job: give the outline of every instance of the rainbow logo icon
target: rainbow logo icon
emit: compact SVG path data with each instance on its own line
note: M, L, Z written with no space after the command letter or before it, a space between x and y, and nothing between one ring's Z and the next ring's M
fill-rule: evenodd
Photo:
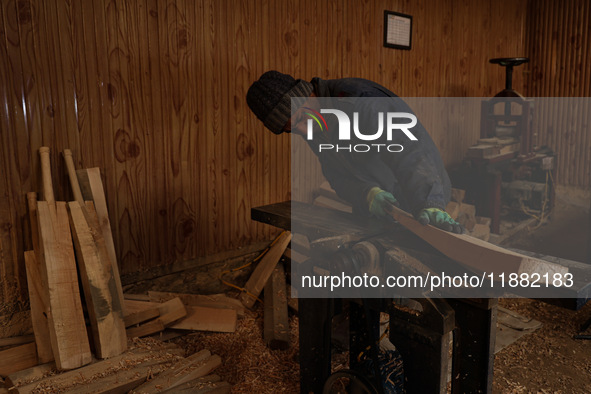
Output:
M313 119L314 119L320 128L321 131L328 130L327 124L323 116L319 113L311 108L307 107L302 107L305 109L311 112L305 112L305 114L309 116Z

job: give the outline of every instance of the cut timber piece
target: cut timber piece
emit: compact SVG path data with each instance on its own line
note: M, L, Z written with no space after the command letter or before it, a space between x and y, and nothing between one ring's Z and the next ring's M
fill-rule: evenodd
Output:
M314 199L314 205L331 209L333 209L349 213L352 213L352 207L338 200L331 199L331 198L320 195Z
M209 350L205 349L186 358L178 362L154 379L141 385L134 390L134 393L153 393L162 391L179 385L197 378L207 375L221 364L221 359L217 356L212 356Z
M123 293L115 248L109 218L107 204L99 167L94 168L77 170L76 173L82 194L85 201L93 201L100 229L102 230L102 233L112 266L113 272L120 298L123 299Z
M187 316L180 321L170 326L171 329L188 330L222 332L235 332L237 321L237 314L235 310L229 309L222 309L193 306L186 306L187 312Z
M465 190L453 188L451 190L451 201L458 203L462 203L465 197Z
M123 353L127 348L127 339L122 310L122 299L119 298L111 264L108 258L101 260L101 253L97 244L97 231L89 226L85 217L82 207L78 201L68 203L71 225L81 279L95 347L97 358L109 358Z
M490 237L490 228L488 225L480 224L476 223L473 228L473 229L470 234L473 237L486 241L488 241Z
M46 392L63 392L67 389L78 384L91 381L111 374L118 373L136 365L148 363L156 360L160 360L164 362L177 360L179 351L171 349L167 350L153 351L136 349L111 358L99 361L78 369L50 376L18 388L18 394L37 392L43 387L51 387L52 391Z
M282 264L278 264L275 268L271 277L267 282L264 288L264 342L272 349L279 349L284 350L288 348L290 343L290 331L288 315L287 294L287 290L284 269Z
M16 372L10 374L6 377L5 382L5 386L9 388L14 387L24 386L24 382L29 382L28 383L42 379L48 373L56 371L56 366L54 362L38 365Z
M189 393L192 394L226 394L231 392L232 386L228 382L222 381L217 381L213 382L206 378L210 377L205 377L203 378L199 378L175 387L171 389L165 391L162 393L173 394Z
M25 262L31 310L31 317L33 328L35 342L37 346L38 357L40 363L47 363L54 360L48 324L48 293L47 289L43 287L42 280L40 272L40 268L34 251L25 251Z
M452 219L456 220L458 217L460 210L460 204L456 202L452 201L450 201L446 207L446 211Z
M48 301L49 305L48 324L52 348L57 367L61 369L72 369L88 364L91 360L91 355L81 303L74 252L65 202L57 202L55 206L55 215L53 221L48 202L38 201L39 236L42 278L45 289L48 289Z
M0 348L5 347L21 345L34 342L36 338L32 335L22 335L24 336L19 336L4 338L0 338Z
M475 217L476 209L474 205L464 203L460 203L459 212L457 219L458 222L462 225L468 230L471 231L476 223Z
M142 323L160 316L160 312L158 308L154 307L155 308L151 308L134 312L127 315L124 318L125 327L130 327L130 326Z
M408 213L394 206L390 214L405 227L430 244L448 257L479 272L517 274L526 273L530 274L537 273L541 275L559 273L564 274L568 272L568 268L513 252L464 234L456 234L442 230L430 225L423 225L418 222ZM499 275L495 275L496 280Z
M245 286L245 289L240 296L240 300L247 308L252 308L257 298L260 294L278 262L288 245L291 239L291 232L283 232L277 239L260 261L247 282Z
M32 367L38 364L36 345L34 342L14 347L1 351L0 352L0 376L6 376L12 373Z
M187 311L181 300L178 297L161 304L138 301L132 301L135 303L141 303L148 304L146 309L151 308L152 304L158 307L160 317L154 320L139 326L140 327L134 327L127 329L127 337L129 338L146 336L165 330L163 329L170 326L175 322L187 316ZM131 301L126 300L126 304Z
M244 305L237 299L229 297L224 294L217 294L205 295L189 294L149 291L148 294L150 301L157 302L164 302L176 297L180 298L183 303L187 306L196 306L223 309L231 309L235 310L239 317L244 316Z

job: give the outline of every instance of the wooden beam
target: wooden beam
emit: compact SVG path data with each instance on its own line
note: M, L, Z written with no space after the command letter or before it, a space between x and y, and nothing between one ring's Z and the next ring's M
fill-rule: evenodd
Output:
M240 296L240 300L246 307L251 308L253 307L256 300L262 291L264 286L271 275L275 267L288 245L291 239L291 232L283 232L278 238L268 251L259 262L251 276L245 285L245 289Z
M49 312L48 317L48 325L53 352L58 369L72 369L88 364L91 360L91 355L82 308L78 283L76 266L66 205L63 201L55 204L55 215L52 215L48 202L38 201L38 210L41 266L43 285L48 291Z
M35 366L38 363L36 346L34 342L14 347L1 351L0 352L0 376L6 376L12 373Z
M290 329L289 325L285 273L282 264L277 264L272 274L271 278L267 282L264 288L264 342L272 349L279 349L284 350L288 348L290 343Z
M26 383L24 382L30 383L41 379L49 373L56 371L56 366L54 362L47 363L33 366L32 367L15 372L8 375L5 380L5 386L8 388L22 386Z
M151 308L139 311L134 312L127 315L124 318L125 327L130 327L130 326L142 323L160 316L160 312L158 308L154 307L155 308Z
M164 391L161 393L173 393L178 394L182 393L201 394L225 394L231 392L231 385L225 381L221 381L221 378L217 375L212 374L204 377L197 378Z
M137 327L127 328L127 338L139 337L151 335L164 330L164 328L169 327L175 322L187 316L187 309L179 298L175 298L162 304L138 301L131 301L134 303L140 303L147 304L145 309L149 309L155 306L158 308L160 316L156 319ZM130 302L130 300L126 300L126 304Z
M180 321L170 326L171 329L188 330L222 332L235 332L237 323L237 314L235 310L229 309L222 309L194 306L186 306L187 312L187 316Z
M196 367L198 368L204 365L212 358L210 351L205 349L180 361L154 379L139 386L135 391L138 393L153 393L162 391L208 374L214 369L221 364L221 360L218 355L214 361L219 360L219 364L208 364L206 368L200 369L197 374L193 373ZM200 376L194 376L200 374Z
M110 223L106 199L99 168L95 168L76 170L76 176L71 176L70 181L78 184L85 201L93 201L96 212L97 224L97 230L100 229L112 267L118 293L121 300L123 300L123 293L119 267Z
M187 306L196 306L223 309L234 309L239 317L244 316L245 309L243 304L237 299L229 297L224 294L214 294L208 295L188 294L152 291L148 291L149 301L158 302L163 302L171 299L177 297Z
M98 358L109 358L123 353L127 348L127 339L122 310L122 299L119 298L110 260L101 258L101 253L97 244L97 230L91 228L84 215L83 208L79 202L74 201L68 203L70 221L82 284L94 342L95 351Z
M418 222L408 213L394 206L390 214L405 227L430 244L448 257L470 268L480 272L509 273L539 273L540 275L558 273L564 274L568 272L568 268L541 260L525 256L502 248L484 241L477 239L465 234L456 234L439 229L431 225L423 225Z

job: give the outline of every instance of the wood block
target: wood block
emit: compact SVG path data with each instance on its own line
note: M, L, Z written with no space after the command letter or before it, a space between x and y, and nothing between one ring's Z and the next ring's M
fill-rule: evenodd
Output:
M17 346L4 350L0 351L0 376L6 376L12 373L32 367L38 364L37 353L35 342L33 342Z
M104 190L99 167L77 170L76 173L83 197L85 201L93 201L96 212L99 227L102 231L102 235L105 243L112 266L115 280L120 299L123 299L123 294L117 258L109 218L105 192Z
M122 301L119 297L110 260L101 257L101 253L99 249L97 236L99 232L89 226L85 217L82 207L78 201L68 203L70 221L83 289L92 332L96 354L98 358L109 358L123 353L127 348L127 339L122 310Z
M130 326L142 323L160 316L160 312L158 308L154 307L155 308L151 308L131 313L125 316L124 319L125 327L130 327Z
M490 228L488 225L476 223L473 228L472 232L469 234L473 237L486 241L488 241L490 237Z
M141 385L134 390L134 393L152 393L159 392L164 390L208 374L216 367L212 368L205 372L206 369L202 371L202 375L198 376L191 376L187 379L187 373L192 372L191 367L194 366L201 366L212 357L210 351L205 349L178 362L154 379Z
M14 386L16 387L23 386L25 381L29 383L42 379L47 373L54 372L57 370L54 362L47 363L38 365L22 370L9 374L6 378L5 383L6 387L10 388Z
M25 251L25 262L31 310L31 317L33 326L34 340L37 345L38 358L40 363L48 363L54 359L51 343L47 317L48 315L48 290L43 287L39 264L34 251Z
M39 201L38 206L39 237L41 264L41 272L44 288L48 290L48 324L52 348L57 367L61 369L72 369L88 364L91 360L91 355L82 308L78 283L76 265L66 206L65 202L56 202L54 215L47 202Z
M451 201L458 203L462 203L465 197L465 190L453 188L451 190Z
M240 296L240 300L246 307L251 308L253 307L264 286L271 275L274 269L285 250L291 239L291 232L284 232L277 240L269 250L263 257L258 264L245 286L246 292L242 292Z
M394 207L391 212L393 217L405 227L423 239L448 257L479 272L499 273L503 272L507 274L514 273L526 273L530 274L537 273L541 275L558 273L565 274L569 269L563 266L513 252L465 234L456 234L442 230L430 225L422 225L418 222L408 213L398 208Z
M235 310L229 309L222 309L193 306L187 306L187 316L178 322L169 327L173 329L202 331L223 332L235 332L237 321L237 314Z
M450 201L447 206L446 208L446 212L449 214L452 219L456 220L459 214L459 210L460 204L456 203L458 202Z
M182 393L201 394L226 394L231 392L232 385L227 382L223 381L213 382L201 381L201 378L200 378L175 387L171 389L165 391L162 393L173 393L178 394Z
M278 264L275 269L271 277L267 282L264 289L264 333L263 337L266 344L272 349L279 349L283 350L288 348L290 343L290 329L289 325L285 275L282 264Z
M151 308L154 304L159 310L160 317L147 323L142 324L138 327L134 327L127 329L127 337L130 338L151 335L164 330L164 328L171 326L175 322L187 315L187 311L181 300L178 297L161 304L155 303L149 303L147 308ZM142 301L132 301L135 303L142 303ZM131 301L126 300L126 303Z
M475 219L477 224L482 224L488 226L492 225L491 224L491 218L487 217L476 216Z
M234 309L239 317L244 316L245 311L244 306L239 300L229 297L224 294L217 294L205 295L189 294L165 292L149 291L148 296L149 300L153 302L164 302L176 297L180 298L184 305L189 306L196 306L223 309Z

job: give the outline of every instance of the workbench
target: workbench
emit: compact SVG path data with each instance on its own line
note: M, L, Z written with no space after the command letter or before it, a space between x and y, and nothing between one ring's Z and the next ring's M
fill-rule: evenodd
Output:
M370 316L364 316L364 309L358 307L360 300L350 299L351 311L358 317L350 319L350 345L351 365L355 364L353 353L367 345L368 337L363 335L367 330L377 328L379 312L387 312L390 316L390 341L396 346L404 361L407 393L446 393L451 375L452 393L482 392L492 393L493 368L497 306L497 298L443 298L431 297L427 294L424 298L415 298L423 310L419 313L410 313L402 308L397 308L392 299L372 299L366 304L372 306ZM293 201L288 201L251 209L251 216L253 220L304 235L312 242L329 237L366 241L376 245L385 255L385 260L409 255L416 261L435 263L449 263L444 256L421 239L394 222L379 222L370 220L362 222L352 214ZM321 392L323 384L330 374L332 318L347 300L330 298L299 298L301 393ZM568 299L544 300L571 309L579 309L591 298L591 271L586 265L546 256L535 255L536 257L568 266L570 271L575 273L576 283L569 290ZM370 324L360 323L361 316ZM292 217L292 206L296 214Z

